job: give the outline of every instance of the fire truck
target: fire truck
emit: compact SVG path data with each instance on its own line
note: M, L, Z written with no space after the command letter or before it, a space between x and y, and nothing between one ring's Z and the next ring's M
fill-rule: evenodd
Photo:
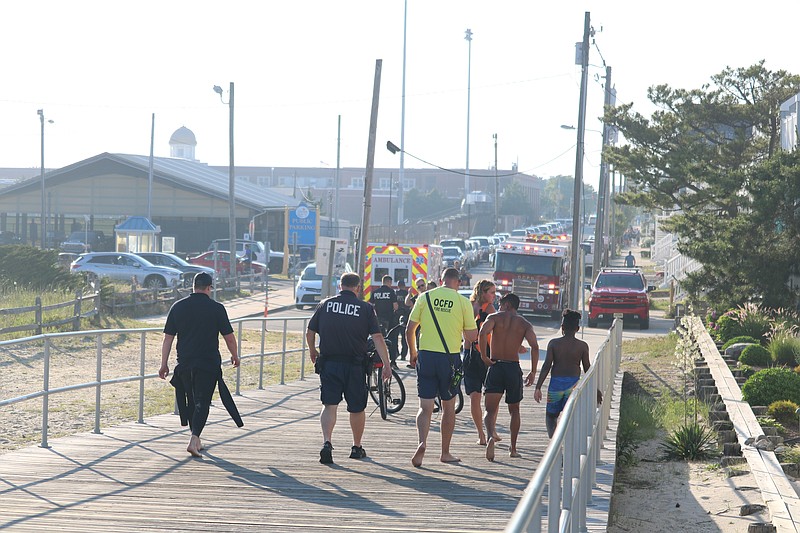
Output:
M381 286L384 274L392 276L395 288L399 281L403 281L407 288L417 278L439 281L443 266L443 252L442 247L437 245L421 244L370 243L366 248L365 259L364 299L368 301L372 288Z
M569 287L569 262L570 250L568 241L551 240L546 243L529 241L523 242L505 242L496 251L496 258L494 278L500 295L513 291L520 299L519 313L531 315L548 315L559 319L565 303L563 298Z

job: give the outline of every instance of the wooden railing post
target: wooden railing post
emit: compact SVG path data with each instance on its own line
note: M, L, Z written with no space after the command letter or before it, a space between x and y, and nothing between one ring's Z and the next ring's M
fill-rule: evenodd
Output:
M42 312L42 306L41 297L37 296L35 300L35 326L36 324L35 334L38 335L42 334L42 325L43 321Z
M75 299L75 304L73 318L73 331L78 331L80 328L80 324L82 308L82 289L77 289Z

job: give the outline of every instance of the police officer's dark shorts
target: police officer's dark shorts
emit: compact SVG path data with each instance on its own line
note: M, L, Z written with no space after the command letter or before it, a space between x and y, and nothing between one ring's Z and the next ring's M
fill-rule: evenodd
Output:
M438 395L443 402L455 397L456 391L450 389L454 368L459 368L461 364L460 353L450 354L421 350L418 354L416 366L418 395L420 399L433 399Z
M519 362L511 362L499 361L488 368L484 389L485 393L505 393L505 403L509 404L518 403L523 399L523 384L522 371Z
M367 388L364 367L361 363L354 364L350 362L326 361L320 373L320 400L323 405L337 405L341 402L343 395L347 405L347 412L358 413L365 410L367 403Z
M463 352L465 354L463 364L464 377L463 380L466 394L469 395L474 392L482 392L487 370L486 366L480 358L480 354L475 350L470 354ZM473 357L478 359L478 361L472 359Z

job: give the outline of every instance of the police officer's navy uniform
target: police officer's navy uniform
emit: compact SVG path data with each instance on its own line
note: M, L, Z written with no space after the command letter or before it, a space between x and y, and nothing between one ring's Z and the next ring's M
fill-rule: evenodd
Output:
M387 331L393 325L394 319L394 304L397 303L397 295L391 287L383 285L373 290L370 297L370 301L375 307L375 311L377 315L379 323Z
M366 409L367 399L366 374L365 369L369 335L381 333L373 307L368 303L361 300L351 290L342 290L337 296L326 299L321 302L309 322L308 329L318 334L320 338L320 345L319 349L321 402L325 405L339 405L343 395L348 405L347 410L352 413L358 413Z

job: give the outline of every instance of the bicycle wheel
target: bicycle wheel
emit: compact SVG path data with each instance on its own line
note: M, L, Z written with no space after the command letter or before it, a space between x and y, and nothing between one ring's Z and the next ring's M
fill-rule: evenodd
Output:
M459 388L456 396L455 407L455 413L457 414L461 412L463 408L464 404L464 398L463 393L460 387Z
M369 374L368 381L368 388L370 396L375 404L378 405L380 404L379 392L378 388L381 380L381 369L373 367Z
M387 387L386 383L382 380L382 376L380 373L375 377L377 377L379 402L378 403L380 410L381 419L386 420L388 415L387 410ZM379 373L382 369L378 368Z
M392 375L386 384L387 409L388 413L396 413L404 406L406 399L406 393L404 385L398 373L393 368Z

